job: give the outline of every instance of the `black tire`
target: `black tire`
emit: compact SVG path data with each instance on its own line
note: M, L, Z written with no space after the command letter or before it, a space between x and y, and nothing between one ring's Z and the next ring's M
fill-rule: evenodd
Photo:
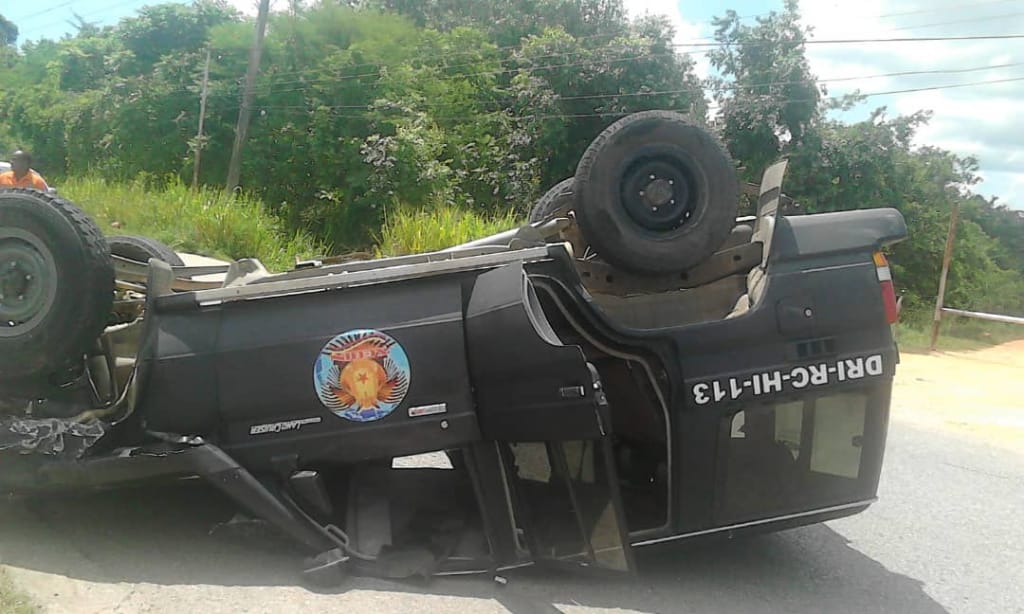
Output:
M111 313L114 289L114 272L106 241L98 228L84 212L67 201L35 190L21 189L0 189L0 293L5 297L0 304L0 383L27 379L40 380L58 378L78 364L100 336Z
M184 266L185 264L174 250L162 242L148 237L132 235L115 235L107 237L109 248L111 254L146 264L150 258L161 260L172 266Z
M560 182L550 189L536 202L529 215L528 222L533 223L547 221L554 218L558 212L571 210L574 206L573 191L574 178L570 177Z
M593 141L580 160L574 179L575 214L584 238L604 260L613 265L638 274L661 274L682 272L705 260L724 242L735 222L739 185L731 158L719 141L684 115L665 111L647 111L630 115L612 124Z

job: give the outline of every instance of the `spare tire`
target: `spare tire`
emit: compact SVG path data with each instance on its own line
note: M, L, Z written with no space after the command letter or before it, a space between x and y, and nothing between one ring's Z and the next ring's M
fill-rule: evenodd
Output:
M116 235L107 237L110 254L146 264L150 258L161 260L171 266L184 266L185 264L177 253L171 248L162 242L148 237L132 235Z
M721 246L734 224L737 210L739 185L732 160L719 141L684 115L665 111L646 111L627 116L608 127L591 143L581 159L574 178L575 213L584 238L604 260L613 265L638 274L661 274L682 272L703 261Z
M66 201L38 191L23 189L0 190L0 382L24 378L52 378L77 365L103 331L111 311L114 291L114 273L106 242L98 228L83 211Z
M573 190L574 179L570 177L560 182L550 189L536 202L529 215L528 221L531 223L544 222L557 217L559 213L566 213L574 207Z

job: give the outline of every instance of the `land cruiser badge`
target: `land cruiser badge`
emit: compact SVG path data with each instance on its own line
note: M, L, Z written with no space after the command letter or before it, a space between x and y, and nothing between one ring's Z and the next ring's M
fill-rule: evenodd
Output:
M324 346L314 365L314 384L318 397L325 406L338 416L355 422L369 422L385 418L403 401L408 391L410 380L410 368L408 358L402 346L392 337L382 332L368 329L358 329L339 334Z

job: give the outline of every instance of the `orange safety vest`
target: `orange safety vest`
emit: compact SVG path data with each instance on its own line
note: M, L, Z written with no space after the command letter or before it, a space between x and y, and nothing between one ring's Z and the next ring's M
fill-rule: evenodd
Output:
M0 173L0 187L10 187L33 188L43 191L47 191L48 187L41 175L31 169L24 175L20 179L16 177L14 171L11 170Z

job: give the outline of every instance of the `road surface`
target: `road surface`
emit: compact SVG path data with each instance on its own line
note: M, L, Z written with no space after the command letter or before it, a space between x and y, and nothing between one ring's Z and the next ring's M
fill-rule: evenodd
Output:
M11 502L0 505L0 560L15 581L49 612L250 613L304 611L352 614L366 612L512 613L701 612L792 612L1005 613L1024 612L1024 372L1024 342L971 354L905 355L896 387L888 451L877 504L858 516L772 535L640 555L641 573L634 579L608 580L522 570L509 574L506 587L482 578L441 579L422 585L353 578L337 590L318 594L297 584L294 558L271 538L257 536L236 540L208 533L215 524L231 516L231 507L218 495L198 483L168 491L156 488L24 505Z

